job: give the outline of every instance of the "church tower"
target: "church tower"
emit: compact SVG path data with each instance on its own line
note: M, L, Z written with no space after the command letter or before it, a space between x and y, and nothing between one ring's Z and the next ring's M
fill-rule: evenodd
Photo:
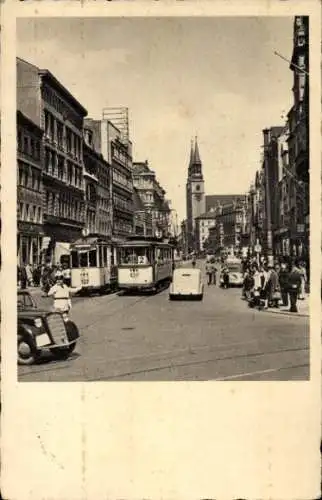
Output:
M193 140L191 146L190 157L186 187L187 227L188 252L189 251L197 250L196 225L196 218L204 213L205 213L205 202L204 181L202 171L202 164L200 158L197 136L193 145Z

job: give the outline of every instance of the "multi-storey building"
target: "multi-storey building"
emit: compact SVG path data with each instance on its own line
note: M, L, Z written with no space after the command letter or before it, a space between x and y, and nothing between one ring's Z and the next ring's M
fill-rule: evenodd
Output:
M134 187L133 197L134 211L134 234L136 235L149 236L153 236L152 214L146 210L143 202L142 201L136 188Z
M250 228L249 226L247 196L240 196L240 199L229 204L221 205L216 211L216 218L215 229L211 231L211 245L215 245L215 251L223 250L224 249L229 252L239 253L243 247L249 247Z
M84 132L84 142L83 146L84 164L85 196L85 204L86 212L85 216L86 234L91 235L95 235L106 240L110 239L112 235L111 214L112 209L111 204L111 168L100 152L95 150L93 138L93 131L85 127Z
M288 129L286 125L285 129L278 139L278 165L279 167L277 193L277 199L278 223L274 230L273 240L274 238L274 253L278 256L286 256L290 255L290 190L293 179L289 169L288 152L288 146L287 142L288 136Z
M84 228L85 218L83 166L83 121L87 111L76 99L55 77L50 71L41 69L17 57L17 109L21 111L39 127L44 131L43 138L44 157L43 176L44 231L48 245L47 250L47 258L56 263L64 253L68 253L69 243L79 238L82 234Z
M43 131L22 113L18 110L17 115L17 241L18 265L35 264L41 264L40 258L42 246L43 228L43 193L42 170L43 148L42 139Z
M274 232L278 229L279 219L279 208L278 189L277 189L279 178L278 145L278 139L284 130L284 126L274 126L263 130L264 154L263 163L262 167L263 171L265 190L265 225L263 242L263 247L268 255L273 255L274 249L274 242L273 238Z
M171 209L168 202L165 198L166 191L161 186L159 182L157 181L155 172L151 170L147 161L143 162L133 162L133 183L147 213L151 214L152 220L152 227L153 235L159 237L169 237L169 233Z
M197 137L194 144L191 144L190 158L186 186L186 204L188 251L194 251L198 250L198 242L196 226L196 219L207 211L206 210L204 180L202 170L202 163L200 159Z
M209 233L209 228L216 226L216 211L212 208L210 211L203 214L196 218L196 229L197 251L204 251L208 247Z
M111 207L112 211L111 215L112 235L115 240L121 240L133 234L133 191L132 168L132 144L112 122L107 119L97 120L85 119L85 127L93 131L93 140L95 149L101 152L104 158L111 168L111 195L112 203Z
M292 107L288 114L289 130L288 146L289 154L289 164L290 170L293 174L293 179L291 183L291 229L290 242L292 255L308 258L309 254L309 18L306 16L296 16L294 21L293 38L293 47L292 60L290 68L293 72L293 96L294 102Z

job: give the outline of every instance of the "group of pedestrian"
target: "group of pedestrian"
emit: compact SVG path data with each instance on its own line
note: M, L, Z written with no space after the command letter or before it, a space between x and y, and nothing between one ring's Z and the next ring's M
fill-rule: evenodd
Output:
M67 286L71 286L71 271L67 264L61 265L62 264L52 265L48 263L41 265L33 265L29 264L17 266L17 277L18 285L21 289L25 289L28 287L39 287L41 286L44 293L47 293L52 285L56 282L57 278L61 276L64 282Z
M278 308L280 303L285 307L290 306L289 312L298 312L297 301L305 298L307 282L307 271L304 263L295 260L290 263L284 262L275 262L275 264L271 264L264 262L260 264L253 262L245 269L243 289L243 296L247 299L254 305L262 306L265 308L271 307Z

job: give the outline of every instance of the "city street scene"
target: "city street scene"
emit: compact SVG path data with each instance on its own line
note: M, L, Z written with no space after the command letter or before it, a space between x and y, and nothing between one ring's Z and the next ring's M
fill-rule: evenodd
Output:
M22 19L17 20L17 356L19 381L98 381L309 380L309 323L310 274L309 221L309 29L307 16L291 18L144 18Z

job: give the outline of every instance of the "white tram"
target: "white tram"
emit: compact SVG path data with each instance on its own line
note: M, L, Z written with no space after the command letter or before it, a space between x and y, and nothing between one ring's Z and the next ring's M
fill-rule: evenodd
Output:
M140 291L144 290L153 292L169 284L172 279L174 263L173 259L174 257L173 247L171 245L152 238L145 238L134 239L125 242L118 246L118 289L127 291L131 290Z
M82 286L83 291L92 292L96 291L101 292L110 291L117 288L117 248L110 242L105 241L98 238L86 238L77 241L71 245L70 265L71 269L71 283L72 287L78 287Z

